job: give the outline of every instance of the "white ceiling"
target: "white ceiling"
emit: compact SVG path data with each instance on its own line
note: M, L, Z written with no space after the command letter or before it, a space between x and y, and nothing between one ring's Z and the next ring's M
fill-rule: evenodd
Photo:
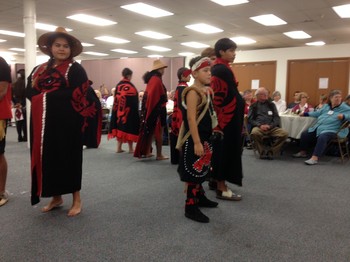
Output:
M71 33L83 42L96 44L92 47L85 47L83 51L95 51L109 54L108 58L117 58L127 56L122 54L110 51L111 49L120 48L138 51L140 53L128 57L145 57L151 54L158 54L168 57L177 57L179 52L192 52L199 54L201 50L179 45L183 42L196 41L213 46L216 40L224 37L245 36L255 39L257 43L251 45L239 46L238 50L248 50L304 46L306 42L323 41L327 44L339 44L350 43L350 19L342 19L333 11L332 6L348 4L350 0L252 0L248 3L235 6L223 7L208 0L145 0L144 2L174 13L174 15L155 19L137 14L120 8L121 5L133 3L138 1L113 0L36 0L36 22L52 24L73 29ZM7 30L23 32L23 0L0 0L0 30ZM115 25L102 27L85 24L65 18L76 13L83 13L97 16L119 22ZM284 20L289 24L273 27L266 27L255 22L248 17L270 13L274 14ZM221 28L224 32L207 35L199 33L186 28L185 25L202 22ZM5 43L0 43L0 51L8 51L10 47L24 48L23 38L0 35L0 39L6 39ZM143 30L151 30L171 35L173 38L162 40L155 40L133 34ZM123 44L112 44L93 39L95 36L106 35L127 39L131 43ZM294 40L287 37L282 32L302 30L313 37L309 39ZM141 48L147 45L157 45L173 49L167 52L155 52ZM99 59L100 57L82 54L78 59ZM37 36L44 34L44 30L37 30Z

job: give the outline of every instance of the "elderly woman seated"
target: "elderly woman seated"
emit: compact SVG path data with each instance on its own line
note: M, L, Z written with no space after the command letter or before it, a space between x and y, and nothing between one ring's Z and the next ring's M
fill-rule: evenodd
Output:
M309 98L306 92L300 92L299 95L298 100L300 101L299 104L295 105L292 109L292 113L298 114L302 113L306 113L313 110L312 106L311 106L307 103Z
M312 154L311 158L305 161L305 164L310 165L314 165L318 163L318 159L324 152L328 144L331 139L335 138L344 120L350 120L350 112L349 107L342 103L342 95L339 90L335 90L330 93L329 98L329 103L323 106L320 110L312 112L306 113L300 113L301 116L309 116L317 118L317 121L315 125L311 127L306 131L302 133L301 138L300 144L301 150L297 153L293 155L293 157L300 158L307 157L306 151L312 144L316 144ZM342 137L346 137L348 133L349 129L345 129L338 133L338 136Z
M272 97L273 101L272 101L275 105L278 112L278 113L282 113L286 111L287 108L286 101L282 100L281 97L281 93L278 91L274 91L272 95Z

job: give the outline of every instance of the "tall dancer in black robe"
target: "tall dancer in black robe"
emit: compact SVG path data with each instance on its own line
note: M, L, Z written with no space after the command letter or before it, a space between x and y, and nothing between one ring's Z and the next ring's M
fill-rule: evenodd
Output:
M230 65L235 60L235 51L237 47L236 43L226 37L217 41L215 45L215 52L217 57L212 68L211 88L214 90L214 107L218 117L218 125L214 130L212 166L212 181L209 182L209 187L216 190L216 197L220 199L237 201L241 200L241 196L232 192L226 184L226 181L242 187L242 180L243 174L242 170L241 149L241 137L244 114L244 101L237 88L238 84L236 80Z

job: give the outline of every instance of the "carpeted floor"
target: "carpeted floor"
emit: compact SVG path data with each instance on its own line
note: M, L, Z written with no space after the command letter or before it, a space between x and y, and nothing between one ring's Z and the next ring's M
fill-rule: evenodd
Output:
M196 223L184 217L184 201L183 184L179 181L175 166L170 165L169 161L137 160L127 153L115 154L115 141L108 141L104 135L99 149L84 149L84 165L82 197L83 203L83 211L78 217L68 218L66 214L71 204L71 195L64 196L64 206L46 214L40 212L40 208L49 200L44 198L38 206L30 206L30 194L29 151L26 144L17 142L15 128L11 126L8 130L6 153L9 167L7 189L10 193L10 200L7 205L0 208L1 226L0 261L175 261L265 261L350 261L350 175L349 162L342 165L336 157L324 157L317 166L306 166L301 159L293 159L290 155L298 149L292 143L286 147L283 155L272 161L257 159L251 150L245 150L243 155L244 173L244 185L241 189L233 186L234 191L241 193L244 199L240 202L227 202L219 200L219 208L202 210L211 220L209 224ZM207 190L208 198L215 199L214 192ZM169 154L169 146L163 146L165 153Z

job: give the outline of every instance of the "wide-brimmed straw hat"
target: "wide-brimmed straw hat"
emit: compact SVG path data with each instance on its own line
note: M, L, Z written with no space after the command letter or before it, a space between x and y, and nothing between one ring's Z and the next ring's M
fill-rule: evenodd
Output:
M69 39L73 44L74 45L70 46L71 50L71 56L74 57L78 55L82 52L83 48L82 44L81 43L78 39L71 35L67 33L67 31L62 27L57 27L55 31L53 32L49 32L44 34L39 37L38 42L39 49L45 54L50 56L50 49L48 45L48 41L51 37L58 36L63 36Z
M159 60L155 60L154 62L153 60L153 66L151 71L156 70L163 68L165 68L169 67L164 64Z

